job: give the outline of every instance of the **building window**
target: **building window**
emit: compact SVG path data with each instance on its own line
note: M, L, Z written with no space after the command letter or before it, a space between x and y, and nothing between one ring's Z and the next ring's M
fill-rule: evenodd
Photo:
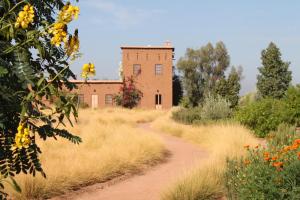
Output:
M136 57L138 61L139 58L139 54L137 52Z
M129 53L127 53L127 60L129 60Z
M105 105L112 105L113 103L113 95L111 94L106 94L105 97Z
M155 67L155 75L161 75L163 72L163 66L160 64L156 64Z
M138 75L141 74L141 65L139 64L134 64L133 67L133 73L134 75Z
M83 104L84 102L84 95L82 94L78 94L78 104Z
M161 105L162 103L162 95L160 94L156 94L155 97L155 105Z

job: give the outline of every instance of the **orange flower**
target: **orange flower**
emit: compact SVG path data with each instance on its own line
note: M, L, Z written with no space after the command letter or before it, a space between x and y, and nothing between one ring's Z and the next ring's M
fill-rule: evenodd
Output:
M270 159L270 153L268 152L264 152L264 160L269 161Z
M294 142L294 144L296 144L300 145L300 139L296 139Z
M274 161L278 159L277 155L276 157L275 155L273 158L272 156L272 161Z
M275 162L274 161L273 166L279 168L283 167L283 162Z
M283 151L286 152L290 150L291 150L291 146L287 146L285 147L284 147Z
M244 159L244 164L246 165L250 164L250 162L247 158L245 161Z
M295 143L291 146L291 150L295 150L300 146L296 143Z
M300 159L300 152L298 152L297 154L298 156L299 161Z
M244 145L244 148L249 149L250 145Z
M270 157L264 157L264 160L269 161L270 159Z
M255 148L259 148L259 145L256 145Z

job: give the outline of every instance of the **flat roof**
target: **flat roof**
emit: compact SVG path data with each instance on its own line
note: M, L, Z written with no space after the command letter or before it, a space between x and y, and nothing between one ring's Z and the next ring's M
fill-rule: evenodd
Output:
M125 45L120 47L122 49L172 49L174 51L175 48L172 46L150 46L152 45L144 46L129 46Z
M86 80L88 81L82 80L69 80L69 82L74 83L86 83L84 82L89 83L104 83L119 84L124 82L121 80Z

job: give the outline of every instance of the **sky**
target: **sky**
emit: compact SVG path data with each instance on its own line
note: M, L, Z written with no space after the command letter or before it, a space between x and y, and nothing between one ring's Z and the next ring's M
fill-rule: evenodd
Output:
M261 52L271 41L275 42L281 51L283 60L291 62L290 69L293 73L293 83L300 83L300 0L253 0L249 1L237 0L154 0L149 1L133 0L80 0L79 3L72 2L80 6L80 15L77 21L72 22L70 29L79 28L79 33L82 56L71 65L76 74L80 74L80 70L83 63L91 62L95 64L97 72L96 79L118 79L118 66L121 59L120 45L161 45L167 40L171 41L175 49L175 65L179 58L184 55L187 48L199 48L210 42L214 44L219 41L224 41L230 56L232 66L240 65L244 68L241 95L255 90L257 72L257 68L261 66Z

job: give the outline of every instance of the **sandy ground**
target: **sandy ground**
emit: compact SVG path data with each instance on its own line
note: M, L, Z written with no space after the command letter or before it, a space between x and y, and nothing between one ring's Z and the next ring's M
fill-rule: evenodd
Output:
M194 145L186 142L178 138L152 130L149 124L140 124L139 128L146 130L148 134L157 134L162 138L165 145L170 154L170 155L166 161L140 174L130 177L122 178L117 181L113 181L105 186L102 184L98 184L92 185L62 196L51 199L53 200L71 199L80 200L156 200L160 199L160 194L171 184L193 167L199 166L199 162L207 157L207 153Z

